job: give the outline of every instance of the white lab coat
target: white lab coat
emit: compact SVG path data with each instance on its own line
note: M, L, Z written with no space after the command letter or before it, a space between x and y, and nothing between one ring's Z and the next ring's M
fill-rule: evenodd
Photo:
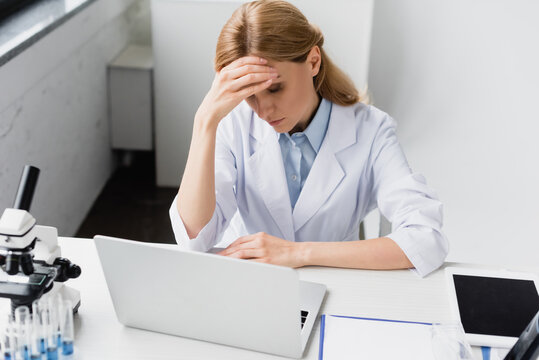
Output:
M215 167L216 207L213 217L194 239L189 238L177 210L175 198L170 209L171 221L178 245L190 250L207 251L218 242L237 209L248 234L262 232L291 241L344 241L357 240L360 221L375 207L392 223L392 231L388 236L400 246L422 277L442 265L448 251L448 243L442 232L442 205L421 175L412 173L395 134L395 121L380 109L360 103L350 106L333 105L326 135L293 210L290 202L278 135L268 123L260 119L246 103L244 101L219 123L217 133Z

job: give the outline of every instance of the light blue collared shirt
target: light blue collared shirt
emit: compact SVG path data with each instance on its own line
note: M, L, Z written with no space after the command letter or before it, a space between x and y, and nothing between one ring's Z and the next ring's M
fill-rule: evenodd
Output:
M279 134L279 142L281 149L291 204L292 208L294 208L302 188L313 164L327 131L332 105L330 101L323 98L313 119L304 132L297 132L291 135L284 133Z

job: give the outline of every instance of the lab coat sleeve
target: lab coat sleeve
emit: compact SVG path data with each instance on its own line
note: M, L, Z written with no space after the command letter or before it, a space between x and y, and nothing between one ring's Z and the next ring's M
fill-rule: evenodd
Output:
M232 126L225 126L225 122L231 122L228 117L221 121L217 133L215 156L215 180L216 206L212 217L195 238L190 239L188 235L184 224L177 209L178 196L175 197L169 210L172 226L176 241L181 248L188 250L201 251L205 252L212 248L220 239L237 209L237 205L234 188L237 174L234 155L228 143L228 139L232 139Z
M392 224L392 232L387 236L397 243L414 266L418 274L423 277L442 265L448 253L448 242L442 231L443 215L443 207L435 192L427 186L425 178L421 175L411 171L395 133L396 124L393 119L385 115L378 130L371 153L374 158L373 165L374 191L379 210Z

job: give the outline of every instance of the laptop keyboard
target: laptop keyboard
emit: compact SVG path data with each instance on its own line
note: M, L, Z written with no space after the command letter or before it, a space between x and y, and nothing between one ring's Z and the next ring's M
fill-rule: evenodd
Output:
M305 323L308 313L308 311L301 310L301 327L303 330L304 324Z

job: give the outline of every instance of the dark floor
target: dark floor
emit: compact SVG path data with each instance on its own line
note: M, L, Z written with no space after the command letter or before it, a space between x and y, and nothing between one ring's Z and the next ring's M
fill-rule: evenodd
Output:
M168 213L172 200L177 192L177 188L158 188L155 184L155 154L151 152L134 152L132 164L128 167L119 167L109 180L88 214L75 236L90 238L97 234L155 243L175 243Z

